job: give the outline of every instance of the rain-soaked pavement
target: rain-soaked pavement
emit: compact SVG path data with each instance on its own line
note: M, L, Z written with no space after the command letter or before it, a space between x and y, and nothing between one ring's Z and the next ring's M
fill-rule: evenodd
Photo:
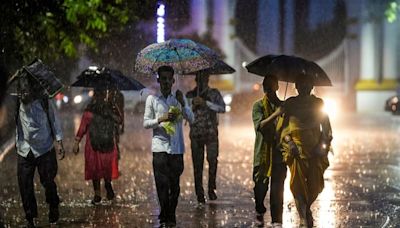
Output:
M399 140L400 128L400 117L394 117L387 114L365 116L351 115L332 121L334 129L334 154L330 156L330 166L325 175L325 188L312 207L316 227L400 227L400 144ZM122 158L120 162L121 177L113 182L117 197L114 202L104 202L96 207L89 204L93 195L91 183L83 181L84 161L81 143L81 152L76 157L71 153L60 163L57 181L60 195L62 199L61 208L61 218L57 226L64 227L157 227L158 206L152 171L150 146L151 140L151 131L142 129L142 116L128 114L125 133L121 138ZM254 135L250 115L245 114L237 118L227 114L220 119L220 151L217 182L218 200L212 202L208 201L203 207L198 207L194 193L193 173L189 143L186 138L187 152L185 156L185 169L180 181L181 193L177 211L177 227L253 227L255 220L251 173ZM0 164L0 211L7 227L19 227L25 224L21 202L18 192L16 173L16 155L12 150ZM298 218L293 199L286 182L283 227L298 227ZM71 151L73 134L79 122L79 116L63 112L65 138L64 143L67 151ZM39 226L48 228L47 215L47 206L44 202L44 193L36 174L36 189L39 206ZM266 225L272 220L267 212L265 218Z

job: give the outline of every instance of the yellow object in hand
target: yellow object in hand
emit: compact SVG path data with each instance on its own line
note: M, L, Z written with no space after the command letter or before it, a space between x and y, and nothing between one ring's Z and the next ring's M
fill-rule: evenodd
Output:
M172 135L175 134L176 128L175 130L176 123L182 119L182 115L181 111L178 107L174 106L170 106L169 111L171 113L175 114L176 117L174 121L170 121L166 122L163 126L166 131L166 132L168 135Z

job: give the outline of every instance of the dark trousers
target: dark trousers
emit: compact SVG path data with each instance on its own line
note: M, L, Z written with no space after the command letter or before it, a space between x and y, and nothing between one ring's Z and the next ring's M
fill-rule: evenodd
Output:
M156 186L159 202L161 209L160 216L159 214L160 223L167 222L176 222L175 212L177 207L178 199L180 193L180 189L179 180L184 168L183 158L183 154L176 155L168 154L164 152L153 153L153 168Z
M216 189L216 179L218 159L218 152L219 154L218 145L218 140L217 138L214 140L201 140L191 139L191 144L193 167L194 171L195 187L195 192L198 197L204 197L204 192L202 180L203 180L204 151L206 146L207 154L207 159L209 166L209 173L208 190L210 191Z
M273 163L272 169L271 182L270 201L271 213L272 223L277 222L282 223L283 206L283 202L284 198L283 199L284 189L284 183L286 176L287 171L286 164L284 163Z
M282 223L283 203L284 183L286 176L287 169L285 164L280 162L275 162L277 163L273 163L271 177L270 205L272 222L277 222ZM265 213L266 209L264 205L264 200L266 196L268 190L269 182L269 178L266 176L258 179L258 181L255 180L255 175L258 171L260 167L256 166L253 170L253 179L255 183L254 189L255 203L256 204L255 208L258 213Z
M35 170L37 167L40 178L40 181L45 190L46 201L50 207L57 207L59 204L59 200L56 183L53 181L56 176L58 167L57 163L56 154L54 149L45 154L39 157L35 158L31 151L26 158L18 155L18 165L17 169L19 189L26 217L26 219L30 220L38 216L37 208L37 204L34 191L34 176Z

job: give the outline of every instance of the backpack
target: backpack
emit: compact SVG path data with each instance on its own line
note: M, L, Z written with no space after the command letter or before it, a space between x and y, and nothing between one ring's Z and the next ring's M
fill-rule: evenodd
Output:
M101 152L112 152L114 147L115 127L115 123L112 117L110 116L98 113L93 113L93 117L90 124L89 129L90 140L92 148L96 151Z

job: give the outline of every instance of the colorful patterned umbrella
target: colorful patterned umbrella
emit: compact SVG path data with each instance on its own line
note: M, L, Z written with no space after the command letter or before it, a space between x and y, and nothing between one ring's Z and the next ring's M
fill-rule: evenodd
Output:
M218 60L216 64L214 66L198 71L187 73L187 75L196 75L197 73L210 75L229 74L236 72L236 70L222 60Z
M211 49L188 39L171 39L164 42L152 44L143 49L137 56L135 67L136 71L149 74L155 73L159 67L165 65L173 67L178 74L185 74L209 68L215 65L218 60L218 54Z

